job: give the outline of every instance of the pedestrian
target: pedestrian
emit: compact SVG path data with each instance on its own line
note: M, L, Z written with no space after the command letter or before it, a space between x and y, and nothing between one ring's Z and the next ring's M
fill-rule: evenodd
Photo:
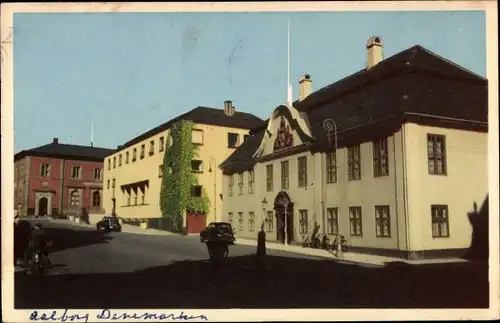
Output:
M42 224L38 223L34 225L34 229L31 233L29 237L29 241L24 254L24 260L25 268L27 272L30 270L29 265L30 261L29 261L35 252L39 252L43 254L46 258L50 265L50 260L48 257L48 247L50 247L51 241L47 233L42 228Z
M266 234L264 228L264 224L261 224L261 229L258 234L257 247L257 252L256 256L257 262L257 269L260 270L265 270L266 268L266 263L265 259L266 255Z
M29 235L31 231L31 227L27 221L22 221L17 214L14 219L14 266L18 265L17 264L17 260L21 258L28 244L29 240Z

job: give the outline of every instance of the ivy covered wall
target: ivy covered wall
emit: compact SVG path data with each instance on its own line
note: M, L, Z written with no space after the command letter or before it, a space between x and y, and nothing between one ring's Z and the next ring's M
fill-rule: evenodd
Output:
M198 185L198 181L196 176L192 172L191 160L198 157L198 146L192 143L192 134L193 124L189 121L181 120L172 125L170 132L166 139L167 146L165 150L163 162L163 172L162 183L160 191L160 207L163 217L168 219L172 226L172 230L176 232L183 231L183 217L186 212L193 213L208 213L210 206L210 201L204 188L202 188L202 192L200 197L196 197L192 195L193 186Z

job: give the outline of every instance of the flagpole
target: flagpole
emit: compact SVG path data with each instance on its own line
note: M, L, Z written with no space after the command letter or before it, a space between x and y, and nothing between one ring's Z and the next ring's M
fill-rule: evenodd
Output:
M292 88L290 80L290 45L290 18L288 18L287 43L287 81L288 85L287 92L287 104L289 108L291 108L293 103L292 94ZM286 248L288 245L288 218L288 204L285 205L284 216L284 244Z
M290 74L291 66L290 68L291 63L290 62L291 58L290 49L291 38L290 33L290 20L288 17L288 25L287 46L287 104L290 108L292 105L292 88L290 80Z

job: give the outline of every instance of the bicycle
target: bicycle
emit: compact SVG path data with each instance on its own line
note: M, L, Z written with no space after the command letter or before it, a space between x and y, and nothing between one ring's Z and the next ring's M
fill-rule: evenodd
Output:
M311 246L311 240L310 240L308 235L301 237L303 238L302 247L306 248Z

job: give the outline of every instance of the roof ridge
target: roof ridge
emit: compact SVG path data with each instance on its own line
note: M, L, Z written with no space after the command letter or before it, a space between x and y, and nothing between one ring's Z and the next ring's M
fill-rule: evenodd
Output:
M431 55L465 72L471 75L484 81L487 81L487 78L484 77L460 65L436 53L420 45L416 45L422 50L430 55Z

